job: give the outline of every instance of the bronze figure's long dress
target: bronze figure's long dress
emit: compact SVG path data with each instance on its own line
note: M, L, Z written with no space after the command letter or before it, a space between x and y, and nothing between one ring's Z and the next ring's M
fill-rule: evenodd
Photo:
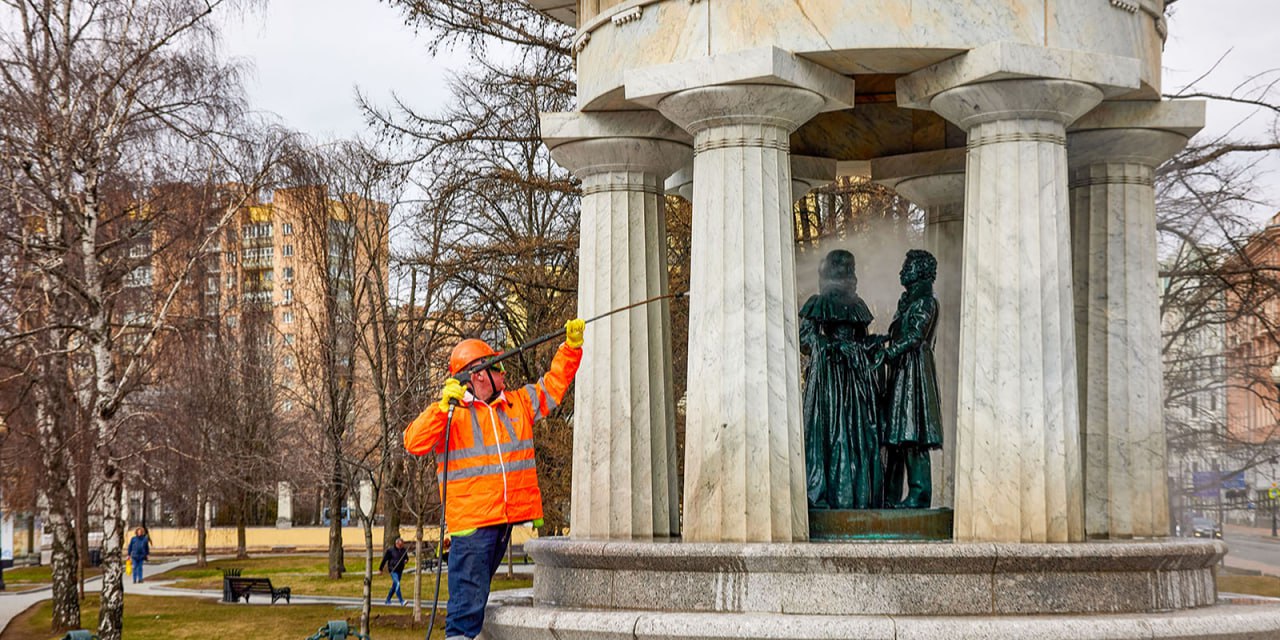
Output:
M801 309L800 346L810 357L806 372L804 415L808 501L810 508L849 509L880 508L882 500L882 472L879 453L878 410L866 330L873 318L862 298L845 291L832 290L810 298Z

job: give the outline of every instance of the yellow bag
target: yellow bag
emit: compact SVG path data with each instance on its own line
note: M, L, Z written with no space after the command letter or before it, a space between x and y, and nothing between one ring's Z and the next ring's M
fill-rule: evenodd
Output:
M126 556L124 567L124 573L128 575L132 575L132 562L131 558Z

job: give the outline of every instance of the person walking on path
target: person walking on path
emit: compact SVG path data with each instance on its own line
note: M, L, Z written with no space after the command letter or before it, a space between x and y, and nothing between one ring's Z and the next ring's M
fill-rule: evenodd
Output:
M391 587L386 597L385 604L390 605L393 594L398 600L400 605L404 605L405 601L401 592L401 578L406 565L409 553L401 537L396 537L393 546L389 547L385 551L378 569L380 573L386 570L390 575L392 582Z
M536 382L514 391L506 390L504 369L498 365L471 375L466 388L454 377L446 380L439 403L431 405L409 425L404 436L405 449L413 455L435 454L442 493L446 491L445 522L452 541L448 559L448 598L445 627L446 640L475 639L481 632L492 578L500 565L514 524L528 522L541 527L543 512L537 477L533 435L533 422L548 416L563 400L581 362L585 321L577 319L566 322L565 340L557 350L549 371ZM468 339L458 344L451 353L448 370L452 376L497 353L482 340ZM448 431L448 469L444 467L446 427ZM452 422L446 426L450 405L456 403Z
M132 582L136 584L143 582L143 563L149 556L149 538L144 527L139 527L135 530L135 534L129 543L127 553L132 564Z

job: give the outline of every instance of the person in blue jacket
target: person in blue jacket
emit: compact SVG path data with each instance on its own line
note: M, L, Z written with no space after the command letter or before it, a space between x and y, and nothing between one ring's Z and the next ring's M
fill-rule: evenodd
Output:
M144 527L138 527L135 531L134 537L130 540L127 551L129 557L132 563L132 583L143 583L143 563L149 556L149 538Z

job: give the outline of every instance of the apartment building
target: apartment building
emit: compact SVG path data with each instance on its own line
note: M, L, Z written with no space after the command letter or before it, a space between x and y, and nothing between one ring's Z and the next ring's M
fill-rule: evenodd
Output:
M351 420L356 434L371 432L377 424L369 368L357 349L357 331L366 331L375 306L361 288L388 281L388 205L349 194L330 194L322 185L282 189L238 207L224 225L218 226L230 205L246 201L239 185L227 185L189 200L192 216L168 216L149 233L136 239L130 255L155 257L133 267L124 280L127 322L145 322L181 276L168 321L208 340L228 340L241 349L263 349L272 360L271 375L263 378L263 395L272 406L273 419L288 427L285 434L301 447L318 439L304 430L320 428L313 412L327 392L326 379L352 380ZM318 483L285 473L277 480L295 485L286 491L300 504L292 511L299 521L315 520L321 503ZM166 508L139 490L130 494L130 511L135 521L164 522ZM212 234L212 238L200 247L196 243ZM196 256L190 269L185 269L189 257Z

